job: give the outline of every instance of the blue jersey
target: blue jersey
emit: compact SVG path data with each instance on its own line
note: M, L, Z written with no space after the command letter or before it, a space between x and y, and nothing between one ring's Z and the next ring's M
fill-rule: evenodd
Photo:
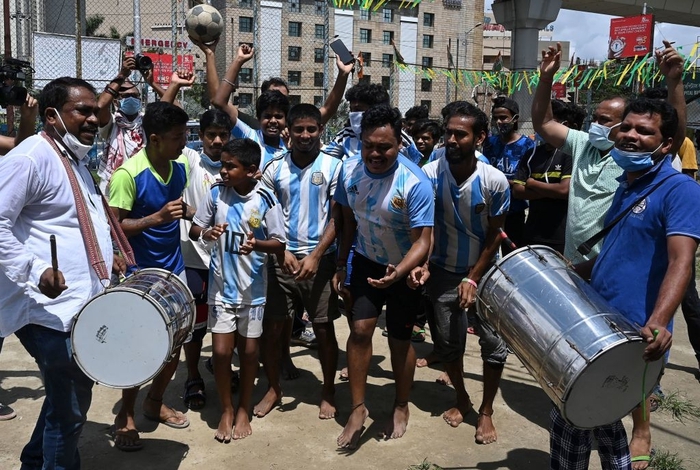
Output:
M168 180L164 181L153 168L148 159L145 149L142 149L113 172L109 185L110 191L110 206L129 211L129 218L137 219L149 216L159 211L168 203L181 197L188 184L189 168L187 158L183 155L170 162L171 171ZM177 273L183 272L185 266L180 245L180 229L179 220L174 220L145 230L128 238L139 268L161 268Z
M247 195L241 195L232 187L226 187L221 183L216 183L212 187L205 202L198 207L193 223L201 227L210 227L216 224L228 223L227 229L217 242L216 248L212 250L209 280L209 305L227 304L255 306L265 304L267 283L266 254L254 251L246 255L240 254L239 249L245 241L248 232L252 232L257 240L275 239L285 243L284 228L281 208L273 193L259 182Z
M299 168L294 162L291 151L274 159L264 168L262 182L275 193L281 205L284 219L287 242L287 250L297 255L308 255L316 248L331 217L330 204L335 192L341 165L341 160L321 152L312 163L304 168ZM335 244L329 248L328 253L335 251Z
M434 204L432 188L426 176L416 164L399 155L393 167L384 174L373 174L367 171L361 158L357 156L345 161L342 166L335 197L337 202L352 209L357 223L357 238L356 251L374 262L385 265L389 264L398 265L413 245L410 237L411 229L421 227L432 227L434 223Z
M356 135L352 128L349 126L341 130L331 142L324 147L323 151L328 154L339 159L344 160L360 154L362 145L360 137ZM415 145L412 139L403 129L400 134L402 139L400 153L411 161L417 164L424 158Z
M443 147L437 148L432 151L429 157L429 163L441 158L445 156L446 149L443 145ZM487 164L490 164L489 160L480 152L477 150L475 150L475 154L477 159Z
M700 240L700 187L693 179L678 173L672 167L670 158L666 157L663 161L631 184L627 184L626 175L620 177L621 184L614 196L612 204L605 219L605 226L665 177L671 175L660 187L639 203L619 222L614 226L605 238L592 272L591 285L610 305L618 310L630 320L641 326L645 325L653 311L668 267L668 237L678 235Z
M261 152L261 161L258 168L262 169L270 161L274 158L283 154L287 151L284 141L280 137L279 145L275 147L267 145L264 140L264 136L262 130L257 130L253 129L241 120L239 118L231 132L232 137L237 138L248 138L256 142L260 146Z
M433 186L435 194L435 221L433 250L430 257L431 262L448 271L461 274L466 272L476 263L484 248L490 218L506 214L510 204L510 193L509 184L504 174L486 163L479 161L473 174L458 186L449 168L449 164L445 158L441 158L422 167Z
M532 152L536 145L534 141L526 136L522 135L519 139L514 142L506 144L502 142L499 136L491 136L486 140L483 150L485 157L489 160L491 164L505 174L508 180L513 180L519 163L522 158L527 158ZM527 200L515 199L511 206L511 211L516 213L525 211L528 206Z

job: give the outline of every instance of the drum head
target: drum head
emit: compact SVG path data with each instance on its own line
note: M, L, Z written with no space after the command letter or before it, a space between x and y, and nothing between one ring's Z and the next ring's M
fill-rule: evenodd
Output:
M126 290L112 289L90 301L79 314L73 327L72 336L73 351L78 364L88 377L105 386L116 388L129 388L141 385L151 379L162 369L170 354L170 338L164 317L159 308L139 293Z
M588 429L612 423L624 417L641 403L643 390L647 397L658 381L663 367L663 360L648 363L646 374L646 383L642 384L645 366L642 356L647 343L640 341L625 341L615 345L599 354L586 366L572 383L563 400L562 416L576 428Z

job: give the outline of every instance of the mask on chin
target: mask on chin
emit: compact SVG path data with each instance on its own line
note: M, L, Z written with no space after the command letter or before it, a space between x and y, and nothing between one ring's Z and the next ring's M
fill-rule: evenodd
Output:
M200 154L200 158L210 167L219 169L223 167L221 161L214 161L208 156L203 152Z
M659 150L663 144L660 144L656 149L650 152L635 152L627 151L614 147L609 153L617 165L627 172L638 172L649 168L654 165L653 154Z
M361 134L361 123L363 112L350 112L349 117L350 125L357 137L359 138Z
M57 117L64 129L64 133L61 137L63 144L80 160L84 159L92 148L93 144L84 144L73 134L68 132L66 127L58 111L53 107Z

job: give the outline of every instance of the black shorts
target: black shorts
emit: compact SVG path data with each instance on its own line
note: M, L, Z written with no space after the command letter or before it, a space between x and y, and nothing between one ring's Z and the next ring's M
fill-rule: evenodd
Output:
M367 278L379 279L385 276L386 266L372 261L356 252L353 257L350 290L354 300L351 316L352 321L375 318L379 317L386 303L386 322L388 334L392 338L400 340L410 340L416 318L423 308L421 288L414 290L408 287L404 277L384 290L370 286L367 282Z

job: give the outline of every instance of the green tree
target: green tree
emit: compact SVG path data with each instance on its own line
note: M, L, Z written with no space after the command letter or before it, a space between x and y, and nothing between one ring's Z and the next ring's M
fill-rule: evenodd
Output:
M93 37L105 37L105 35L100 35L96 34L98 29L101 27L105 20L104 16L99 14L95 14L87 17L85 21L85 35Z

